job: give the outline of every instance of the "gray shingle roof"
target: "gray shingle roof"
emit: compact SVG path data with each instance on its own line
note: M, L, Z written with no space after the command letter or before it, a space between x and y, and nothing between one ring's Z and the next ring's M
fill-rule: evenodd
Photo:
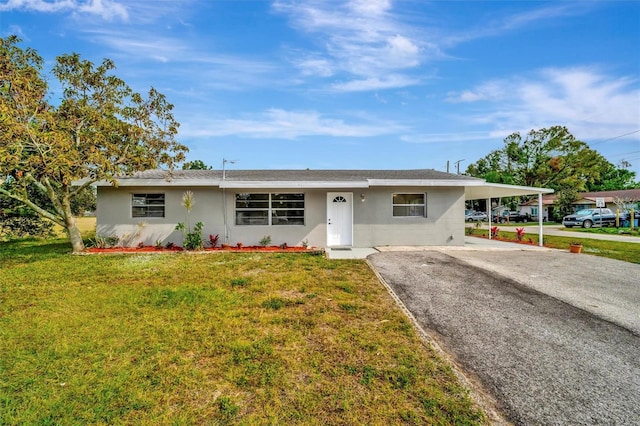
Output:
M369 179L386 180L436 180L481 181L479 179L467 176L442 172L431 169L384 170L308 170L225 170L225 177L227 181L267 182L271 181L275 182L296 181L300 182L311 181L337 182L364 181ZM141 179L146 180L161 179L166 181L193 180L210 180L214 183L222 179L223 172L219 170L175 170L171 172L164 170L149 170L137 173L130 177L119 178L120 181L135 180Z

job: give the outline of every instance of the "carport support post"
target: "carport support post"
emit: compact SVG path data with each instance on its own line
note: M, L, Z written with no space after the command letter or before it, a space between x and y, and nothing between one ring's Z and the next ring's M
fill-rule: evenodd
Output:
M489 231L489 239L493 238L491 237L492 218L491 199L492 198L488 198L487 200L486 198L486 207L488 219Z
M539 246L543 248L543 212L542 193L538 193L538 215L539 237Z

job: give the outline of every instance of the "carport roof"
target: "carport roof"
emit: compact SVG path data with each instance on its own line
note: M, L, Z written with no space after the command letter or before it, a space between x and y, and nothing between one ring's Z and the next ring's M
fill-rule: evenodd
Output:
M465 200L471 200L495 198L518 196L544 194L554 193L554 189L511 185L483 182L485 183L481 185L465 186Z

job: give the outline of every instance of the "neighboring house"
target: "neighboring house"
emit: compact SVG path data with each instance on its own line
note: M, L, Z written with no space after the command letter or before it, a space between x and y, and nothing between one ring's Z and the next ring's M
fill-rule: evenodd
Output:
M178 222L188 222L191 227L200 220L204 223L203 236L206 241L209 235L219 235L221 243L255 245L265 236L270 236L273 244L299 245L306 241L312 247L367 247L391 245L464 245L464 200L490 197L550 193L547 189L490 184L481 179L430 170L231 170L224 171L208 170L151 170L118 179L117 187L105 182L97 184L97 235L119 237L130 245L168 243L182 244L182 234L174 229ZM195 204L189 215L181 204L183 193L188 190L193 191Z
M613 200L619 199L632 200L626 207L629 209L633 208L638 209L640 198L640 189L629 189L627 190L604 191L594 192L584 192L578 194L579 199L573 203L573 212L585 209L596 207L596 198L603 198L606 208L611 208L614 212L618 207ZM549 218L554 219L553 212L556 195L552 194L542 195L543 215L545 221ZM537 217L538 213L538 200L533 200L519 205L519 210L524 213L528 213L533 217Z

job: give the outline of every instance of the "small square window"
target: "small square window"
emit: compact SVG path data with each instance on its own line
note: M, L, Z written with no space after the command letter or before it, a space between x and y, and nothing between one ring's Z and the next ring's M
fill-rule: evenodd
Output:
M132 194L132 217L137 218L165 218L165 193L156 193L154 194Z
M427 217L426 202L426 193L398 193L393 195L393 204L392 208L394 217Z

